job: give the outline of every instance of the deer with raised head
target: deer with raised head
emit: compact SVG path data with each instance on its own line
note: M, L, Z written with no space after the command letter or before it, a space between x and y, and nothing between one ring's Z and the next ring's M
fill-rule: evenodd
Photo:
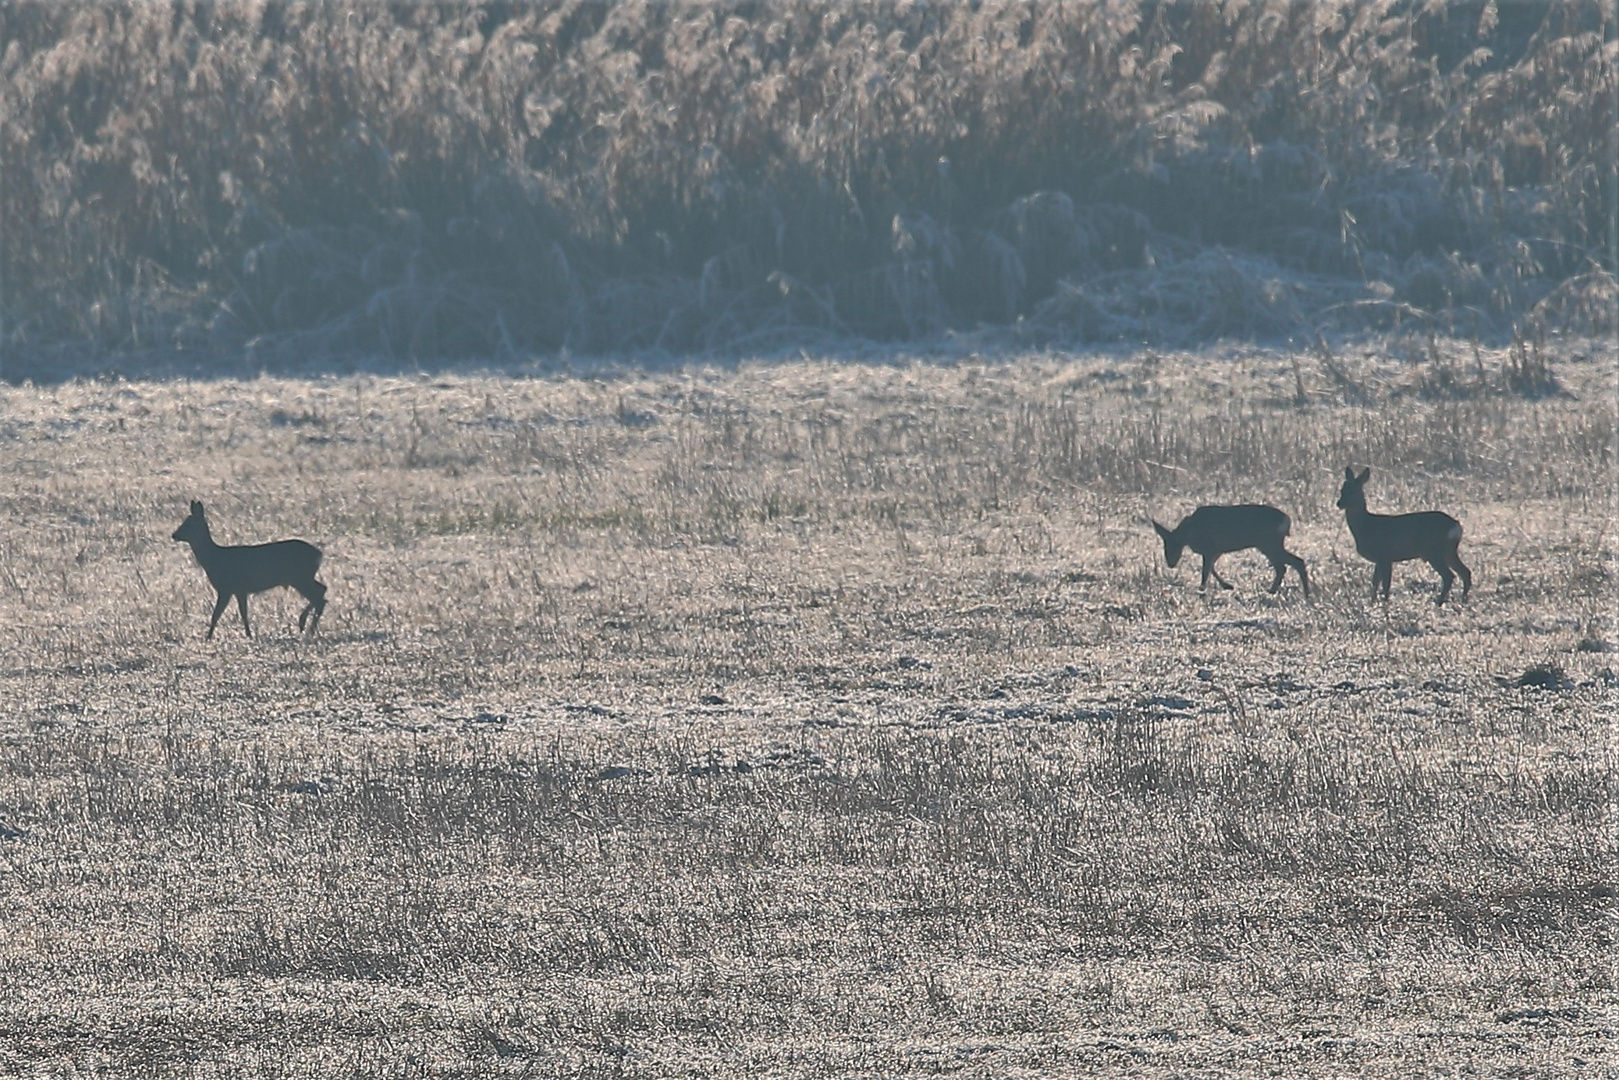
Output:
M314 633L325 606L326 586L315 577L323 552L305 541L293 539L258 545L222 546L214 543L201 501L192 501L188 518L172 533L173 540L188 543L218 596L205 640L212 640L217 624L233 595L237 600L245 634L251 638L247 608L248 596L282 586L293 588L309 601L299 617L299 629Z
M1471 573L1459 558L1459 545L1463 535L1462 527L1456 519L1442 512L1431 511L1392 515L1372 514L1367 508L1363 489L1371 471L1367 467L1357 477L1352 467L1346 467L1344 482L1336 505L1343 510L1358 553L1374 564L1373 595L1375 599L1380 584L1384 601L1389 598L1393 564L1418 559L1426 560L1441 577L1442 585L1435 603L1442 605L1449 595L1455 578L1458 573L1463 581L1463 600L1471 589Z
M1233 587L1216 572L1215 564L1220 555L1248 549L1258 549L1271 564L1275 574L1268 591L1273 594L1279 591L1287 567L1293 567L1298 573L1305 597L1309 598L1308 574L1303 560L1285 549L1284 543L1290 532L1290 518L1279 509L1261 503L1230 506L1200 506L1172 530L1153 520L1152 525L1163 542L1165 559L1170 569L1177 566L1184 549L1189 548L1203 558L1200 590L1206 590L1211 575L1225 590Z

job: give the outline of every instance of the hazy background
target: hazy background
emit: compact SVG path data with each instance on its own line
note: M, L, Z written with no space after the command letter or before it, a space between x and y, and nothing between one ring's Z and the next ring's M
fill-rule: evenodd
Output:
M357 355L406 364L557 353L747 352L936 336L947 329L1013 326L1027 343L1122 341L1168 346L1218 338L1400 326L1502 339L1517 325L1602 331L1613 327L1616 91L1612 8L1594 1L1508 3L846 3L463 3L65 2L0 4L0 333L12 378L181 354L194 369L246 357L251 368L325 367Z

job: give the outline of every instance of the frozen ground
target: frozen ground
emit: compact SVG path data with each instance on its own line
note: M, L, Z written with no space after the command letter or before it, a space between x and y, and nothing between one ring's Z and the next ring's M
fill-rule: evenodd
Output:
M0 1071L55 1076L1251 1075L1600 1074L1613 1052L1614 353L1610 343L1569 343L1525 377L1523 356L1393 341L1331 357L1235 347L1196 354L753 365L657 374L87 383L0 389L0 910ZM301 536L324 547L331 605L316 640L295 637L296 596L259 597L251 642L230 613L204 644L211 594L186 548L168 539L193 497L203 499L221 543ZM1476 587L1469 601L1435 610L1431 570L1406 563L1382 606L1333 501L1348 463L1370 466L1373 511L1443 508L1462 520ZM1149 526L1209 501L1270 501L1288 510L1319 596L1265 595L1269 567L1253 552L1221 562L1237 591L1198 596L1194 558L1170 572Z

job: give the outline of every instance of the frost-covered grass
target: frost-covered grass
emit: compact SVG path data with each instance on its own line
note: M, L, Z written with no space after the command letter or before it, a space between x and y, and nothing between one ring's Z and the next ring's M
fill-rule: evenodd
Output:
M1404 1075L1422 1067L1587 1075L1612 1053L1614 449L1612 346L1575 343L1535 358L1420 341L1329 356L1240 348L1191 356L1028 355L1015 362L817 362L567 376L70 383L0 392L0 900L10 932L0 936L0 1072L123 1076L853 1075L1070 1073ZM211 594L186 548L167 536L200 497L222 543L302 536L326 548L330 604L316 640L298 639L292 594L256 599L254 641L229 619L203 644ZM1251 499L1284 506L1319 595L1263 594L1269 571L1253 552L1221 564L1238 590L1199 598L1194 569L1166 570L1146 515L1172 519L1201 502ZM1347 463L1371 466L1373 510L1443 508L1463 520L1474 595L1437 611L1428 569L1402 565L1385 608L1331 501Z

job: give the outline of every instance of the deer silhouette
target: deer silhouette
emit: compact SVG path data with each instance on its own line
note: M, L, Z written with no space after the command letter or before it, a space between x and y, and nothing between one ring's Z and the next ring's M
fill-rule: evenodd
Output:
M212 640L217 624L233 595L237 600L245 634L251 638L247 607L248 596L282 586L293 588L309 601L299 618L299 629L314 633L325 606L326 585L315 578L323 552L305 541L293 539L258 545L224 546L214 543L201 501L192 501L188 518L172 533L173 540L188 543L218 596L205 640Z
M1271 563L1275 574L1268 591L1273 594L1279 591L1287 567L1294 567L1299 575L1305 598L1309 599L1309 582L1305 562L1283 546L1291 527L1290 518L1279 509L1261 503L1229 506L1200 506L1172 530L1153 520L1152 524L1163 542L1165 559L1170 568L1177 567L1184 548L1189 548L1203 558L1200 590L1206 590L1211 575L1225 590L1233 587L1216 572L1215 564L1220 555L1247 549L1258 549Z
M1380 583L1384 600L1389 598L1393 564L1420 558L1428 562L1441 576L1442 585L1435 603L1441 606L1449 595L1456 575L1462 576L1464 600L1471 589L1471 573L1459 558L1459 545L1463 535L1462 527L1456 519L1442 512L1431 511L1394 515L1373 514L1367 510L1364 488L1371 471L1367 467L1357 477L1352 467L1346 467L1344 482L1336 505L1343 510L1358 553L1374 564L1373 595L1375 599Z

